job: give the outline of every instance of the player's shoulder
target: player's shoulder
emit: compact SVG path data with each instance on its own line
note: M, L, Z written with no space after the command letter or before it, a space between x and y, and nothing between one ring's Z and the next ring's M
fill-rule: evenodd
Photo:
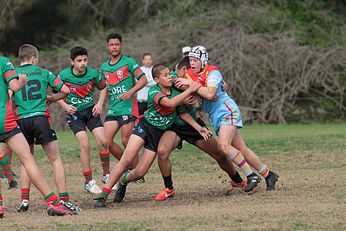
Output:
M135 64L137 64L138 65L138 69L139 67L139 65L137 63L137 62L133 57L124 55L122 57L122 61L123 61L132 65Z
M88 74L89 74L96 75L94 74L98 75L98 71L94 68L89 66L87 66L87 70Z
M100 69L103 69L109 67L110 65L109 66L110 59L107 59L107 60L103 62L100 66Z

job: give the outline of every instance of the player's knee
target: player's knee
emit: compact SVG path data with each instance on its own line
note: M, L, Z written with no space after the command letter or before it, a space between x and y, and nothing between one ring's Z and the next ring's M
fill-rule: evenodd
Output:
M108 148L108 144L106 140L104 139L103 139L98 142L98 146L100 150L101 151L106 152Z
M225 153L229 152L229 146L228 142L224 142L220 141L222 142L219 141L218 143L218 147L221 151Z

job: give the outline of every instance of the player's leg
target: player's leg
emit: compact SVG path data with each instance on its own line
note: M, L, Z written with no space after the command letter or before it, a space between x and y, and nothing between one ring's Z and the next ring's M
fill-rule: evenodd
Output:
M194 145L206 153L214 159L216 160L221 169L225 171L229 176L231 180L230 181L232 186L237 187L242 187L242 188L246 187L246 181L243 181L243 180L239 174L234 168L233 163L221 150L219 150L217 141L212 137L207 140L201 139L196 141Z
M22 133L18 133L5 139L5 141L9 146L12 151L17 155L21 162L24 166L29 176L31 181L36 187L44 197L45 200L48 205L47 211L49 215L56 216L71 215L76 214L70 210L66 207L61 204L59 200L57 195L53 192L51 190L47 182L38 167L36 162L33 157L30 153L30 149Z
M135 169L133 169L130 171L125 172L121 178L116 192L114 198L114 202L118 203L122 202L125 196L127 184L130 182L135 181L144 177L144 176L147 172L151 166L156 156L156 152L155 151L144 148L143 154L142 155Z
M4 210L3 201L3 197L1 191L1 180L0 182L0 219L3 218L4 213L5 211Z
M219 133L218 146L221 151L226 154L228 159L233 162L240 168L241 168L247 177L248 178L247 185L244 190L247 192L253 190L257 185L260 181L260 177L255 174L251 169L249 165L244 158L241 153L237 149L232 146L232 141L234 137L235 133L237 129L235 126L229 125L221 124L219 129Z
M14 172L12 171L11 164L11 157L12 153L8 146L5 144L2 145L4 146L0 145L0 159L2 155L3 161L3 166L0 166L0 170L3 178L7 178L9 186L8 190L9 189L17 188L17 181L16 181Z
M155 200L158 201L163 201L170 197L173 197L175 193L173 185L171 173L172 171L171 163L169 157L170 153L178 146L181 141L181 139L175 132L171 131L165 131L160 140L160 142L158 148L158 163L161 174L162 175L165 187L160 193L155 196Z
M107 117L105 123L104 121L104 125L105 131L106 141L108 145L109 150L113 156L119 160L120 160L122 155L123 151L120 146L116 143L114 142L114 138L120 128L120 126L116 120L107 120Z
M90 145L86 131L81 131L75 134L75 135L80 147L80 158L83 170L83 175L85 179L84 188L86 190L90 192L91 193L99 193L102 191L101 190L93 178L92 174L92 170L90 164Z
M134 121L131 121L127 123L122 125L120 129L121 129L121 137L122 143L125 149L127 145L133 129L134 127ZM133 169L135 168L139 160L138 155L133 159L133 160L131 164L130 168Z
M98 145L99 153L98 153L100 158L103 172L102 177L102 182L105 183L107 182L109 177L110 171L110 154L107 143L105 134L105 130L104 127L97 127L93 129L92 132L95 138L97 145Z
M258 156L252 150L247 147L244 140L241 135L240 131L237 129L231 144L241 152L248 163L257 170L259 174L260 174L265 178L267 186L267 191L275 190L275 186L276 182L278 179L278 175L274 172L270 171L267 165L262 162Z
M127 148L125 150L119 162L115 165L111 171L108 182L106 184L103 188L102 190L101 197L96 198L94 204L95 207L103 207L105 206L105 202L111 191L111 189L119 180L123 174L129 167L131 163L140 150L144 143L144 139L142 137L133 134L130 137Z
M31 181L27 173L23 164L21 166L20 178L21 186L21 202L17 210L19 212L26 212L29 208L30 189ZM34 156L34 144L31 144L29 145L32 156Z

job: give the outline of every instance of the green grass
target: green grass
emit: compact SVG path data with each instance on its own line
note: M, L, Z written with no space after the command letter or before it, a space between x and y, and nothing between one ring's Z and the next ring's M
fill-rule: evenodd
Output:
M227 183L228 178L211 158L185 142L182 150L174 151L170 158L173 166L173 178L177 193L174 199L161 203L154 202L153 198L162 188L163 183L156 162L146 176L146 184L130 184L124 202L120 204L111 204L112 194L106 208L94 210L92 206L92 196L84 192L82 188L83 181L79 159L79 149L72 132L58 132L60 148L68 179L71 198L84 209L78 216L66 218L53 218L46 216L43 202L39 193L34 188L31 193L31 208L27 214L18 214L15 209L18 205L19 191L10 191L2 186L2 191L5 199L6 213L1 223L1 229L8 230L86 230L235 230L345 230L346 178L346 159L345 152L346 124L318 124L314 125L247 125L241 132L249 147L256 151L263 161L281 175L275 193L265 193L265 183L261 182L256 193L252 195L246 195L238 189L232 189ZM38 146L36 152L39 165L49 180L50 185L54 185L53 174L46 157ZM92 163L95 179L100 183L101 168L94 139L90 136L92 151ZM15 159L14 168L18 172L18 163ZM112 167L117 162L112 157Z

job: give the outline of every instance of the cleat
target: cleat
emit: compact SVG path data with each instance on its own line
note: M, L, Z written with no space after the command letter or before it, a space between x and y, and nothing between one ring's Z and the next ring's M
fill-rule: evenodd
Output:
M2 206L0 206L0 219L3 218L4 214L4 207Z
M93 203L94 207L98 208L103 207L105 207L107 198L102 196L98 197L93 199L94 202Z
M146 178L142 177L140 178L134 182L140 184L145 183L145 179Z
M102 191L96 183L97 182L93 179L87 183L84 184L84 189L93 194L100 194Z
M124 184L124 185L119 182L117 187L119 188L116 190L113 202L117 203L121 203L123 201L124 197L125 197L127 184Z
M76 214L80 211L81 211L81 208L78 206L69 201L65 201L61 200L60 203Z
M17 212L24 212L28 211L29 207L29 201L27 200L22 200L20 205L18 209L17 208Z
M17 182L14 180L12 180L8 182L9 184L9 185L8 189L12 189L17 188Z
M247 185L247 182L245 181L243 181L239 183L237 183L231 179L230 181L229 179L229 183L232 187L237 188L241 188L245 189Z
M174 197L175 193L174 189L171 190L167 188L165 188L165 189L155 196L155 200L158 201L163 201L167 199L168 198Z
M106 174L102 176L101 181L105 184L108 182L110 174Z
M261 179L257 174L253 173L253 174L249 176L247 181L247 185L244 189L245 192L249 192L253 191L256 186L257 188L257 184L261 181Z
M48 204L47 211L48 215L51 216L59 216L72 215L76 215L78 214L68 209L65 205L61 204L59 206L55 206L51 204Z
M267 186L266 191L271 191L275 190L275 185L278 180L279 176L279 175L274 172L270 171L268 175L265 179L266 183Z

